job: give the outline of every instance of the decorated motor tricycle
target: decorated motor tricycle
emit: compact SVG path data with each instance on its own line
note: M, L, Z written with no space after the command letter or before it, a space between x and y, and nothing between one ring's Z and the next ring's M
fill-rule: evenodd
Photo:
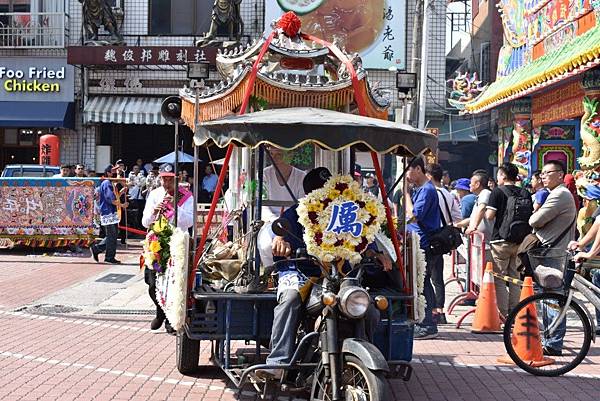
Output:
M282 390L305 389L312 399L342 399L385 400L388 389L387 374L410 379L414 324L424 316L423 284L424 260L416 238L398 228L388 202L380 160L383 154L396 155L405 167L410 158L436 151L437 137L406 125L387 121L387 103L368 83L358 55L351 56L330 43L300 32L297 18L291 13L280 19L270 36L244 48L218 55L216 64L225 81L196 95L189 89L183 89L169 109L181 108L181 120L194 131L195 154L201 146L227 148L210 207L200 226L195 226L190 248L186 233L176 229L171 242L171 265L157 286L168 317L177 332L177 370L186 375L198 369L200 344L210 345L211 361L222 369L238 389L250 383L264 395L271 384ZM301 311L289 360L275 365L264 362L271 346L274 314L283 287L301 288L283 273L282 266L310 264L317 272L303 281ZM290 201L270 200L265 187L265 167L268 162L286 183L271 154L277 150L292 151L301 149L313 154L311 167L327 167L327 176L320 173L321 183L299 200L286 182ZM275 236L297 243L292 252L270 264L261 258L257 245L259 234L267 223ZM356 153L368 151L378 179L380 198L366 192L354 178ZM393 278L377 287L365 284L365 278L375 266ZM274 207L296 217L264 222L263 208ZM272 380L257 372L283 371ZM211 224L216 214L220 214L221 224ZM381 256L385 255L391 266L382 266ZM406 188L403 175L396 181ZM197 156L193 177L198 177ZM228 175L228 191L222 189ZM194 187L196 200L199 182Z

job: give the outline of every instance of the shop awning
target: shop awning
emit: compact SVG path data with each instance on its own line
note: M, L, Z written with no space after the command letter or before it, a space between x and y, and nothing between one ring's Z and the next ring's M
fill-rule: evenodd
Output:
M74 128L74 104L69 102L38 102L17 101L13 102L0 102L0 127L47 127Z
M164 98L144 97L130 97L109 96L105 97L90 97L86 103L84 109L84 123L91 123L148 124L165 125L170 124L161 116L161 105Z

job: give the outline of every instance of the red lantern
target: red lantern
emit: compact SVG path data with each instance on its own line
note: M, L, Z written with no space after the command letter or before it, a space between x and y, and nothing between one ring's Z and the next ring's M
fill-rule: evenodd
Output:
M60 163L60 145L59 136L47 134L40 137L39 144L39 163L42 165L49 165L58 166Z

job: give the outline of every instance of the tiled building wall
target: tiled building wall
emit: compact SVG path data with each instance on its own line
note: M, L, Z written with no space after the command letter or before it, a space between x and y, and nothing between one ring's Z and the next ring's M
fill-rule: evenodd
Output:
M425 0L430 8L429 19L429 26L427 84L426 105L426 112L427 118L434 119L443 119L445 110L446 98L445 46L446 32L446 0Z

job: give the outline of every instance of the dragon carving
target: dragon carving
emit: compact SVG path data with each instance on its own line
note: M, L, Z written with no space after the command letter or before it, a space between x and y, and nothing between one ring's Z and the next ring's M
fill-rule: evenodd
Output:
M600 117L598 114L598 109L600 105L600 100L585 97L583 101L584 110L584 114L581 120L582 155L579 159L580 166L584 170L593 170L600 166Z
M476 72L472 73L470 77L468 72L461 74L460 72L456 72L456 78L447 80L447 84L452 87L452 90L448 102L454 107L460 110L464 109L465 104L474 100L482 94L488 86L487 84L482 86L482 81L478 80L478 76Z

